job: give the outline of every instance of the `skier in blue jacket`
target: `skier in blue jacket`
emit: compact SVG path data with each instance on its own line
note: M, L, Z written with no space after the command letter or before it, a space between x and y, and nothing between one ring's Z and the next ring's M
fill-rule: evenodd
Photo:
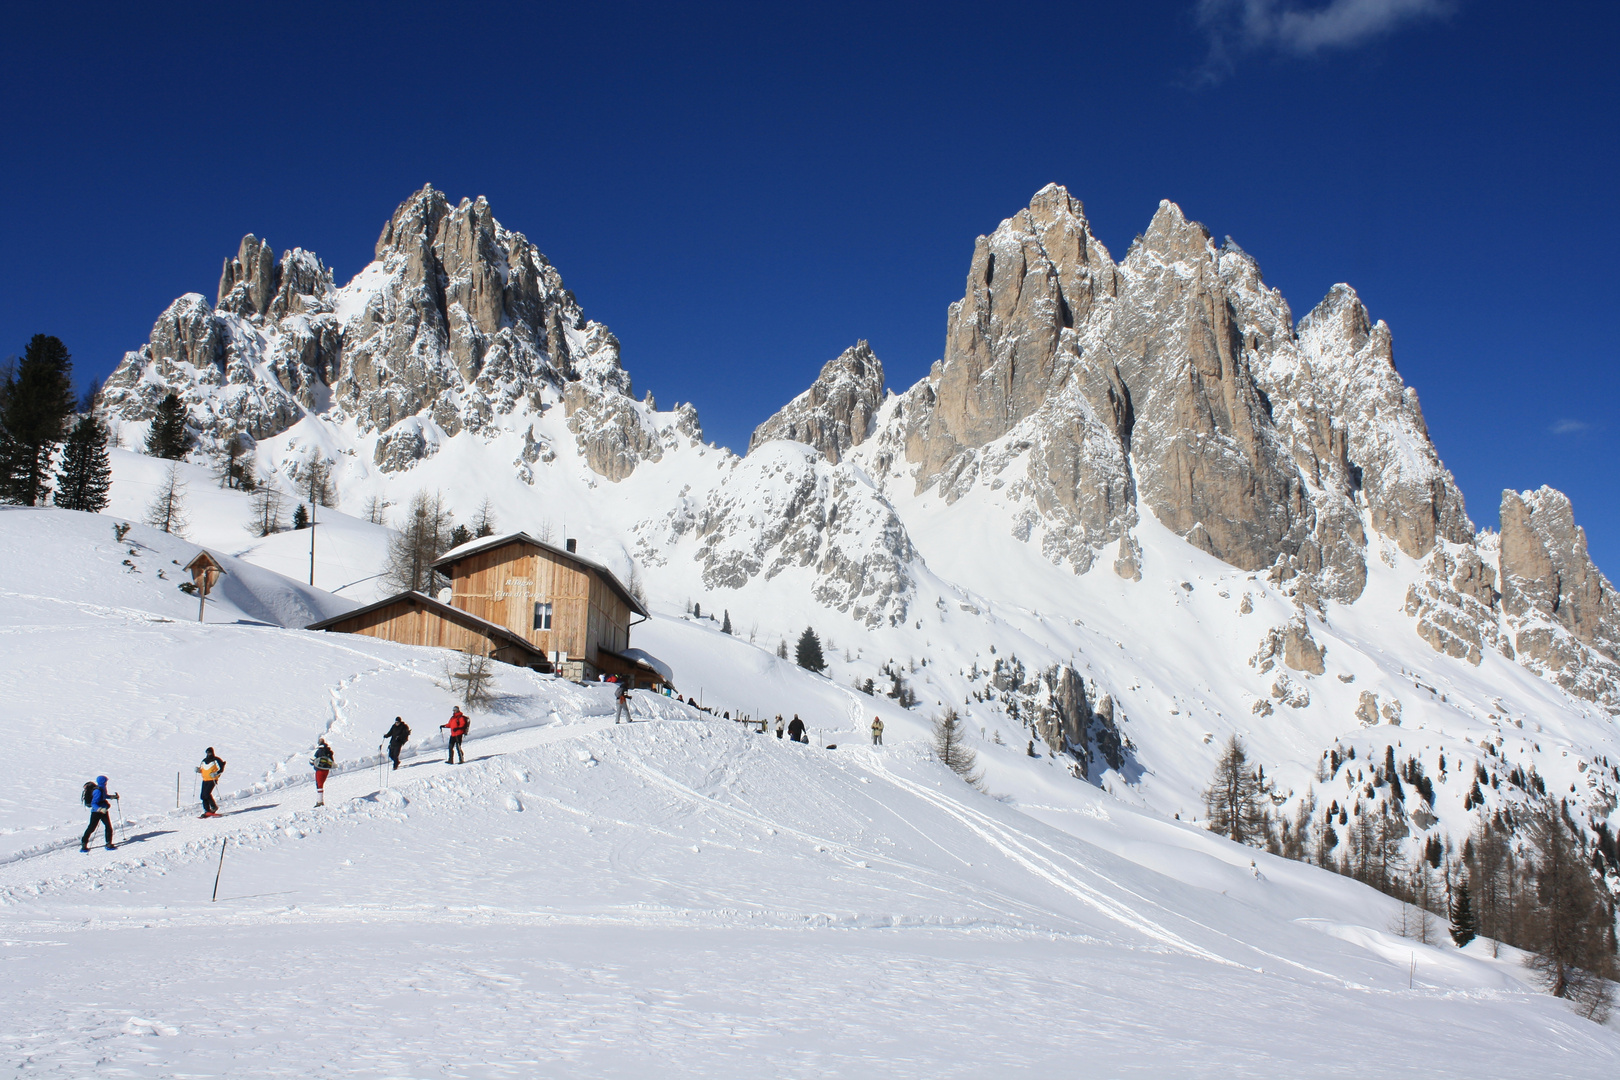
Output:
M99 821L104 830L106 850L115 850L116 846L113 841L113 831L110 818L111 800L119 799L119 795L115 793L109 794L106 789L108 778L104 776L97 776L93 790L88 791L87 802L91 811L89 824L81 839L81 852L88 852L88 843Z

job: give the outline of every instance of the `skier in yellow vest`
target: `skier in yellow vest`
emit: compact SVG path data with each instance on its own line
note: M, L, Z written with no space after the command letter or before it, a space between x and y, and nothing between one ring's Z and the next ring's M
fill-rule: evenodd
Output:
M213 796L213 790L226 765L225 760L216 756L213 748L208 746L203 763L195 770L202 777L201 790L201 800L204 812L199 816L206 818L219 816L217 803Z
M872 742L873 746L881 746L884 726L880 718L875 716L871 724Z

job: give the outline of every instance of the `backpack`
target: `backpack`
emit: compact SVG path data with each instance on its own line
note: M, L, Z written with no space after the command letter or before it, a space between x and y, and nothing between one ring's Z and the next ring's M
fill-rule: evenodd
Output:
M94 796L98 785L93 781L88 781L83 786L81 797L83 804L87 807L94 807Z

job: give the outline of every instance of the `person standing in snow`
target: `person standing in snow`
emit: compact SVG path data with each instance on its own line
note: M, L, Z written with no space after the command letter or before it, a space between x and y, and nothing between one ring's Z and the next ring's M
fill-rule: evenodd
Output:
M883 745L883 739L882 739L884 727L883 723L879 717L875 716L871 725L872 743L875 747Z
M106 850L115 850L116 846L113 840L113 831L110 819L111 800L120 799L117 793L109 794L106 789L108 778L104 776L97 776L93 785L86 784L85 801L91 811L89 824L81 839L81 852L87 854L89 841L99 823L104 828L105 846Z
M314 773L317 790L317 801L316 806L324 806L324 784L329 772L335 766L335 757L330 747L322 737L318 742L311 764L314 769Z
M775 721L775 732L776 736L780 741L783 737L785 728L784 720L781 714L777 714Z
M619 681L616 695L617 707L615 723L626 722L632 722L629 706L630 698L630 687L628 681Z
M796 713L787 728L789 737L792 741L799 742L806 742L807 740L805 724Z
M205 818L218 816L218 805L213 796L215 785L225 769L226 763L224 759L217 757L213 748L208 747L201 765L195 770L201 777L201 801L204 813L200 816Z
M449 730L447 763L452 764L457 763L456 758L460 755L460 763L465 763L465 757L462 748L462 741L470 726L470 721L457 706L448 722L440 727Z
M410 737L410 730L401 717L396 716L392 726L385 734L388 744L388 755L392 762L393 769L397 770L400 766L400 758L403 747Z

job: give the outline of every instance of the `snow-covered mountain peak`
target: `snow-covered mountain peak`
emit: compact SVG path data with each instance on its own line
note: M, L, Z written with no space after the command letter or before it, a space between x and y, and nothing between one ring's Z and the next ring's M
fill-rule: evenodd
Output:
M842 647L828 649L837 684L873 687L926 709L954 703L985 729L1036 741L1072 761L1077 776L1169 813L1193 805L1221 739L1241 733L1297 795L1308 790L1318 753L1370 726L1430 731L1454 757L1501 708L1564 715L1596 754L1592 723L1620 708L1620 619L1566 503L1554 494L1514 495L1500 536L1478 536L1393 358L1391 335L1348 286L1337 286L1299 322L1252 257L1167 205L1119 264L1092 235L1078 200L1054 184L978 242L939 362L903 394L885 391L883 365L864 341L825 364L812 384L756 429L745 458L704 443L695 409L635 400L612 333L587 319L549 260L478 198L454 203L429 186L412 195L383 227L375 260L340 289L323 288L320 261L295 251L269 263L267 243L249 236L227 267L217 308L195 293L176 301L109 383L106 408L132 438L165 392L180 394L206 453L233 432L250 435L260 468L291 487L316 457L333 464L343 509L400 507L419 491L439 491L462 522L489 496L503 528L562 528L626 580L639 573L653 609L726 612L771 651L813 625ZM380 569L380 552L345 568L344 586ZM1449 687L1450 701L1413 698L1412 686Z
M864 339L824 365L813 385L755 429L749 442L749 453L765 442L780 439L812 445L834 464L850 449L866 440L877 411L883 400L885 381L883 366Z
M482 196L454 205L430 184L406 199L382 227L374 261L339 290L319 257L296 248L274 261L269 244L250 233L223 266L216 307L190 293L161 316L146 347L129 354L108 381L104 408L123 422L145 422L166 393L178 393L204 446L220 445L236 434L263 441L312 415L372 436L372 462L387 470L405 469L460 431L522 430L521 417L566 401L570 418L582 411L578 436L604 474L619 479L657 443L638 434L644 422L630 398L632 383L619 362L619 343L604 325L587 320L556 269L522 234L503 228ZM682 423L688 433L700 432L694 413Z

